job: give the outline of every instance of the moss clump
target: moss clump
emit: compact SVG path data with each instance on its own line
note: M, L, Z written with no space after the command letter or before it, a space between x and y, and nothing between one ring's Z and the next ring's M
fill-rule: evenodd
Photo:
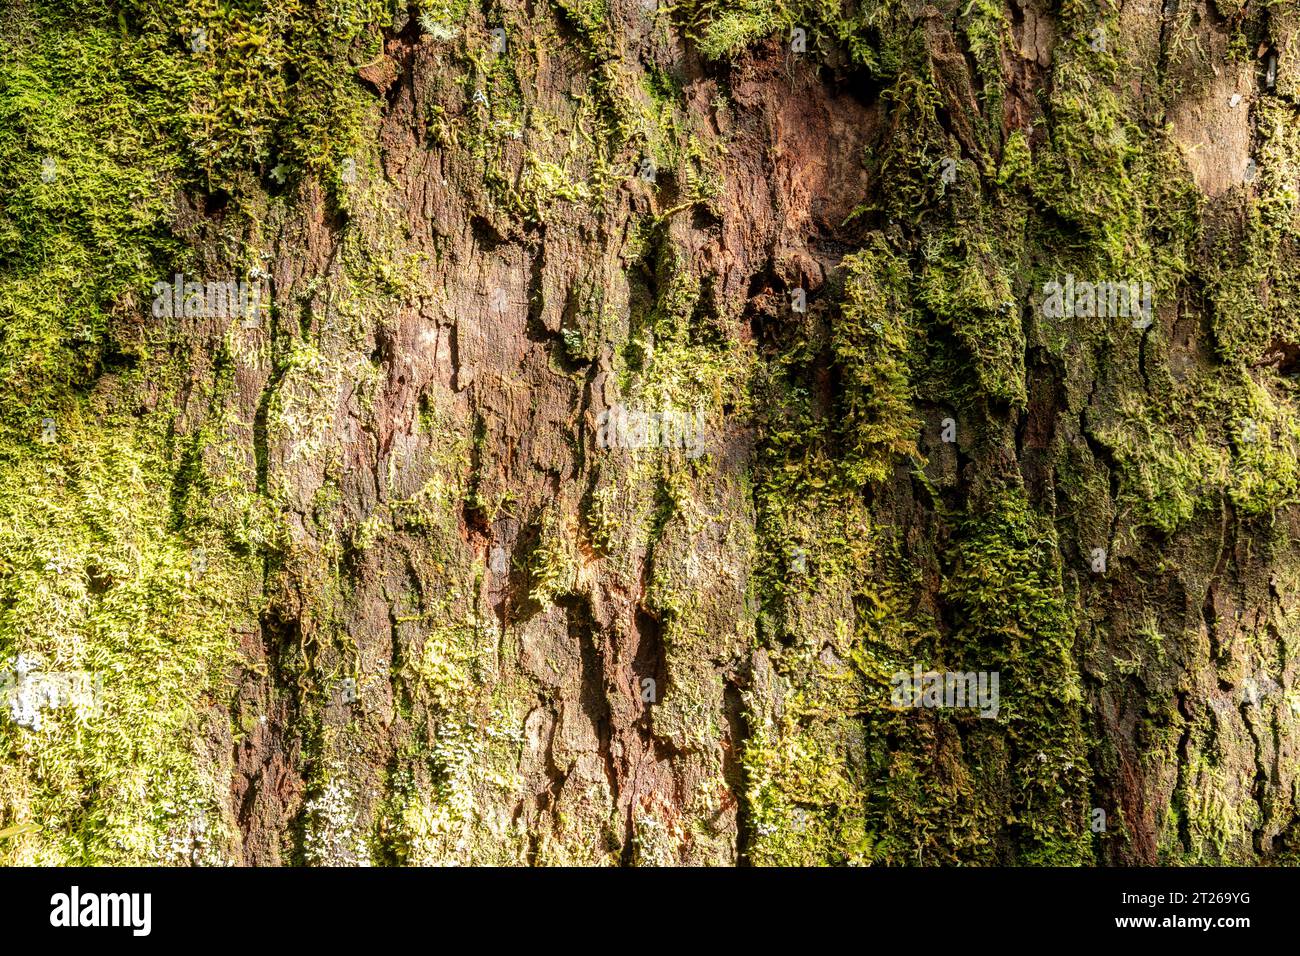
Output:
M6 328L0 343L0 483L13 492L0 497L0 658L39 658L47 672L87 672L103 688L97 709L81 717L59 709L37 730L0 718L0 821L34 821L40 830L0 846L7 862L96 863L222 862L234 824L223 811L228 791L223 768L198 742L220 738L226 728L204 700L221 694L234 657L233 628L254 627L261 561L222 534L208 511L177 508L206 471L186 429L177 425L184 371L178 361L161 359L177 330L166 325L135 326L123 317L148 310L147 291L176 250L165 229L165 197L184 150L168 137L170 55L120 31L118 23L85 11L72 20L61 5L35 5L5 18L3 43L13 53L0 67L0 174L6 199L0 214L0 312Z
M1020 490L1010 487L989 490L962 522L942 592L956 623L952 639L961 656L962 670L999 671L1001 704L998 722L1005 727L1005 755L1000 768L987 763L980 770L1005 779L1008 792L1008 833L1016 861L1028 865L1073 865L1088 861L1091 852L1087 830L1087 749L1082 688L1074 653L1074 622L1062 590L1053 527L1030 510Z
M1113 455L1119 479L1119 508L1135 511L1135 526L1150 525L1167 534L1186 524L1198 510L1218 510L1226 498L1246 517L1275 513L1293 500L1300 489L1300 420L1297 416L1295 384L1269 371L1249 373L1239 368L1220 367L1158 396L1123 394L1116 407L1098 415L1089 433Z
M781 718L777 726L760 726L747 742L743 760L746 771L746 803L752 835L748 858L752 864L781 866L862 865L871 862L871 841L867 831L859 780L855 780L845 757L845 740L836 734L845 729L836 723L817 718L821 716L815 708L798 706L804 701L797 701Z
M1085 236L1089 262L1080 264L1080 270L1119 281L1153 281L1155 301L1167 301L1191 269L1201 199L1183 166L1167 130L1149 130L1089 60L1091 53L1080 53L1066 58L1055 70L1049 147L1038 152L1030 188L1035 199L1071 224L1070 232L1061 234L1061 244L1078 253L1078 234Z
M459 36L469 16L471 8L471 0L424 0L420 3L416 19L421 32L437 42L446 42Z
M789 25L789 12L783 5L759 0L742 0L738 3L707 2L699 4L695 12L696 25L695 32L701 53L708 59L721 59L730 57L757 40Z
M844 259L845 278L843 299L838 317L832 321L830 348L835 366L841 373L843 382L841 435L846 453L842 459L845 476L855 484L884 480L899 458L918 455L915 440L920 424L913 411L914 397L911 384L915 316L910 306L909 283L910 273L905 262L889 248L882 235L874 234L864 249Z
M556 5L566 18L583 36L593 40L602 33L607 36L607 22L609 15L608 0L556 0Z
M879 210L890 223L906 223L919 226L923 218L934 209L938 200L944 160L959 161L962 152L948 135L938 119L942 98L926 66L909 66L882 91L881 97L889 112L890 133L876 160L881 181Z
M204 171L212 188L232 189L247 181L250 168L266 174L278 168L280 178L307 172L318 173L342 160L359 143L359 120L368 96L355 79L354 68L370 61L381 51L380 25L385 25L391 6L384 0L367 0L342 6L313 2L291 6L256 0L236 0L218 6L201 0L186 0L175 4L131 2L121 5L126 24L147 56L167 56L172 70L158 77L172 103L188 103L188 110L172 110L175 140L186 145L187 165ZM77 16L93 16L101 11L78 9ZM115 11L104 5L103 16L116 16Z
M629 336L621 351L620 386L627 399L651 411L704 412L706 419L727 404L742 412L746 406L744 386L753 354L727 336L710 289L690 267L662 227L651 227L655 233L642 261L632 275L633 299Z
M905 57L904 50L916 31L901 0L869 0L860 4L843 0L742 0L738 3L727 3L720 0L689 0L676 6L676 17L707 59L720 60L733 58L758 41L776 34L793 49L794 29L802 30L805 49L799 52L815 53L837 43L854 63L880 76L896 72ZM982 8L973 19L973 41L983 55L989 49L987 38L993 28L983 24L992 17Z
M986 398L1021 407L1025 401L1024 355L1025 345L1021 307L1013 295L1011 281L983 230L973 228L950 232L938 232L927 238L919 284L919 299L973 359L974 385Z
M530 581L529 599L543 605L549 605L556 597L572 592L576 584L578 571L574 547L574 537L572 529L563 527L555 509L548 509L543 516L538 533L538 542L532 552L529 565Z

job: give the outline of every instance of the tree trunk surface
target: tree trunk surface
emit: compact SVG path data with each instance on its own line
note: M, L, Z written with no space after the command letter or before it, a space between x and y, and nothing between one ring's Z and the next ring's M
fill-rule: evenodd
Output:
M1296 855L1300 699L1300 271L1300 15L1292 2L1025 0L432 0L424 4L5 0L0 22L0 863L837 865L1293 863Z

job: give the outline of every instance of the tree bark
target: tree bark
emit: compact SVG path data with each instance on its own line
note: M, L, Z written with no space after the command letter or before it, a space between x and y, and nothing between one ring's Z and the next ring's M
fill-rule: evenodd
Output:
M1296 852L1300 486L1295 249L1300 168L1300 19L1291 4L1210 0L1079 2L511 0L339 5L93 3L9 2L0 16L0 469L0 662L10 673L0 725L0 832L0 861L53 863L818 865L1291 863ZM933 675L970 675L980 700L906 695ZM213 282L264 289L265 310L213 307ZM83 676L95 687L93 706L48 692Z

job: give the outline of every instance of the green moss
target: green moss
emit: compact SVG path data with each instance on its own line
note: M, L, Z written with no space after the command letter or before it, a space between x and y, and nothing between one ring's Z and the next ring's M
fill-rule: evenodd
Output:
M918 224L936 204L943 160L959 160L961 151L948 135L937 117L942 97L928 73L909 68L881 93L881 99L887 106L892 134L878 154L878 174L881 180L882 212L889 222Z
M899 69L914 28L899 0L868 0L859 4L841 0L743 0L737 4L716 0L690 0L676 4L675 15L707 60L732 59L760 40L777 34L789 48L796 28L803 31L807 54L818 55L834 43L842 47L854 62L877 74L892 74ZM982 39L991 31L983 22L989 18L981 7L974 35Z
M587 512L589 532L593 544L602 551L608 550L615 540L620 526L617 515L617 501L619 494L619 488L612 484L598 487L591 493Z
M541 605L548 605L558 596L572 592L576 585L578 569L573 547L574 537L571 529L563 528L555 510L549 509L544 513L538 533L538 541L531 554L529 566L530 584L529 598Z
M1062 235L1062 244L1078 248L1077 233L1084 234L1091 261L1085 268L1101 276L1154 282L1156 303L1165 301L1190 270L1200 199L1166 130L1147 131L1131 108L1090 64L1088 53L1065 59L1054 71L1055 83L1051 99L1050 147L1037 154L1032 186L1034 198L1071 224L1071 236Z
M746 806L752 834L749 858L754 865L807 866L834 864L862 865L871 862L871 847L858 782L847 772L843 739L836 736L838 724L812 718L821 716L814 708L802 709L800 700L783 715L780 726L759 726L747 741L743 761L746 768Z
M912 410L915 398L909 375L914 351L915 317L910 307L909 272L905 262L889 248L882 235L874 235L866 248L844 259L845 285L839 317L831 322L830 348L834 363L843 377L841 433L844 446L843 468L850 481L859 484L886 479L898 458L918 455L915 439L921 425Z
M633 310L628 338L621 351L620 390L628 402L652 411L704 412L707 419L728 403L741 412L746 406L744 388L753 353L726 335L711 297L712 291L684 261L680 250L666 236L666 230L658 229L633 281Z
M470 0L425 0L420 3L416 19L422 33L439 42L449 41L459 36L469 17L472 4Z
M238 0L218 6L201 0L175 4L127 3L124 10L129 27L141 37L140 43L152 53L169 55L173 70L167 78L171 101L189 104L189 111L175 113L181 126L174 132L179 141L188 144L188 159L205 171L212 186L227 188L244 179L250 166L267 172L278 166L288 174L318 172L338 162L359 142L359 118L367 96L355 80L353 67L366 63L380 52L379 24L384 22L390 7L384 0L371 0L342 7L313 3L294 8L256 0Z
M1218 352L1225 361L1249 365L1258 364L1276 342L1300 342L1300 323L1294 306L1297 301L1296 244L1300 236L1293 216L1300 193L1295 182L1300 174L1300 137L1282 104L1266 97L1256 109L1261 143L1253 158L1258 164L1256 177L1246 198L1244 221L1238 227L1222 228L1210 238L1214 246L1209 265L1209 286L1215 340Z
M697 36L700 52L708 59L722 59L730 57L757 40L789 25L788 15L784 6L761 0L743 0L737 3L706 2L699 4L695 12Z
M1091 434L1111 452L1120 478L1118 505L1136 512L1138 525L1149 524L1168 534L1187 523L1198 510L1218 511L1225 496L1247 517L1274 513L1295 499L1298 489L1296 396L1294 384L1280 376L1223 367L1176 388L1157 400L1138 393L1126 395L1091 428Z
M0 214L0 312L7 326L0 352L0 484L12 490L0 503L0 652L8 667L17 655L40 659L46 672L85 672L103 683L98 710L84 714L52 709L39 730L0 720L0 820L35 821L40 831L3 845L9 862L74 863L214 862L224 859L232 822L224 818L224 774L195 742L223 732L203 698L220 694L235 656L231 629L254 624L261 565L205 511L190 511L189 489L203 481L208 469L192 436L176 426L183 370L178 363L154 358L176 330L157 324L134 330L120 315L148 308L148 289L176 248L165 232L165 197L183 153L167 137L170 56L87 12L72 22L56 7L37 6L6 20L4 43L15 54L0 65L0 170L7 202ZM52 182L41 181L42 158L54 159Z
M600 35L608 36L607 23L609 15L608 0L556 0L556 5L571 24L585 37L593 41Z
M1051 563L1056 552L1054 529L1029 509L1020 490L1009 488L992 490L987 497L974 503L961 529L942 591L957 623L952 638L960 656L956 670L987 670L1000 672L1001 709L997 721L1004 726L1005 755L1001 767L987 762L978 772L1006 779L1009 801L1007 823L1016 861L1031 865L1071 865L1088 861L1091 851L1087 834L1087 754L1082 687L1074 653L1074 621L1061 589L1060 570Z
M975 62L980 82L981 104L986 116L997 117L1002 115L1005 82L1003 70L1004 50L1012 41L1010 24L1006 17L1002 4L993 0L970 0L961 11L961 24L970 54Z
M927 238L919 284L919 299L973 359L974 386L988 398L1018 406L1025 404L1024 339L1020 305L1014 296L1008 270L1003 267L985 230L973 228L947 233L938 233Z

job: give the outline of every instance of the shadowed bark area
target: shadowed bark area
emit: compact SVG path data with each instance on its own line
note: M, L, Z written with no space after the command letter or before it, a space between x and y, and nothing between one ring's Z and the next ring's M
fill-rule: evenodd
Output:
M2 863L831 865L1291 863L1297 850L1300 433L1296 248L1300 193L1300 15L1285 3L840 0L430 0L421 4L7 0L0 9L0 789Z

